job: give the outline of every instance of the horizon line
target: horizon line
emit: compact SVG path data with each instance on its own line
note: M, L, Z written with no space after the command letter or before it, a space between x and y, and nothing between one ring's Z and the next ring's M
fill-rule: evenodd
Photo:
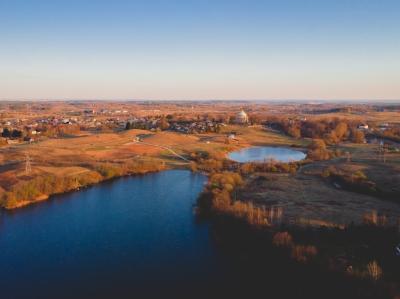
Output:
M169 98L161 99L146 99L124 98L112 98L106 99L98 98L100 99L92 98L35 98L27 98L25 99L21 98L15 99L5 98L7 99L1 98L0 102L30 102L34 101L43 102L57 102L80 101L87 101L110 102L327 102L325 103L334 102L359 102L357 103L366 102L379 102L383 103L388 102L400 102L400 98L396 99L361 99L363 98L355 99L308 99L304 98L290 99L291 98L283 99L234 99L236 98L228 99L220 99L216 98L202 99L167 99Z

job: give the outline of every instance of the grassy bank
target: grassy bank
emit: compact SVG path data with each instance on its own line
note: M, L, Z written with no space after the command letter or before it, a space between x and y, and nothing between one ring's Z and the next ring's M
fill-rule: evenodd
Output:
M166 169L165 163L157 159L138 159L117 163L96 163L85 165L84 172L67 175L59 175L52 173L43 174L30 177L28 176L13 185L9 190L5 191L0 194L0 205L6 209L13 209L18 208L41 201L48 199L52 195L68 192L93 185L102 181L129 175L136 175L159 171Z
M246 263L253 265L265 264L269 270L280 267L285 264L285 270L294 267L301 270L301 275L315 278L318 272L318 283L325 284L325 289L319 289L315 286L318 291L315 298L326 297L326 292L333 290L336 295L342 298L393 298L400 293L397 282L400 275L400 262L394 251L399 239L399 234L397 228L389 225L378 217L372 215L361 224L355 225L340 226L321 221L300 225L283 221L282 210L278 207L268 207L248 201L239 200L240 189L244 188L244 180L238 173L228 172L211 174L209 183L205 191L199 199L200 215L207 217L217 226L219 242L227 242L234 254L242 257L246 255ZM345 292L338 292L334 289L339 286L345 286ZM287 278L287 285L294 284L291 280L295 277ZM278 256L281 261L278 265L274 256ZM235 252L239 247L241 252Z
M236 165L222 161L210 173L208 185L198 201L200 215L210 218L218 229L218 240L227 239L228 246L233 246L234 255L237 248L241 250L239 256L246 255L247 262L253 265L262 264L270 266L276 260L270 256L279 256L286 269L288 264L299 264L301 274L315 279L317 273L318 281L325 286L315 298L325 297L332 290L335 296L328 298L394 298L400 294L398 279L400 275L400 260L394 253L399 241L399 208L396 203L389 202L377 196L375 186L382 186L382 182L375 182L371 170L383 168L390 174L398 167L398 155L383 163L370 161L376 157L364 151L371 151L366 145L352 152L351 159L337 155L304 163L248 163ZM336 291L337 286L345 286L343 293ZM287 282L289 286L294 283L290 277ZM394 177L388 181L394 183ZM397 192L395 188L390 192Z

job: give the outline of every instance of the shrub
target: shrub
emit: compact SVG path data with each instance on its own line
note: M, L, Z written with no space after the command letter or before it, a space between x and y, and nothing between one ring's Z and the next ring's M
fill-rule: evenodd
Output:
M327 160L331 158L332 158L333 154L328 150L327 150L325 142L321 139L313 139L312 143L310 144L308 153L307 154L307 158L311 159L312 160Z
M248 174L254 173L255 169L254 163L245 163L240 166L240 172L245 175Z
M292 255L291 253L292 258L299 262L304 263L306 263L310 261L317 253L317 249L315 246L309 245L296 245L292 247Z
M352 178L358 180L367 180L367 176L360 170L357 171L352 174Z
M351 141L355 143L363 143L365 140L365 136L364 132L361 131L356 129L353 129L351 132Z
M2 194L1 199L1 206L7 208L12 208L18 205L18 201L14 193L12 192L6 192Z
M209 184L214 188L225 189L224 187L231 187L228 185L230 185L234 188L243 184L243 180L240 174L232 172L224 172L220 173L216 173L212 175L211 175Z
M369 278L375 281L379 280L384 272L382 270L378 263L374 260L374 261L368 263L367 266L367 274Z
M108 164L104 164L97 166L96 170L106 179L109 179L118 176L122 175L122 170L116 167L111 164L107 163Z
M288 247L292 246L293 242L293 239L291 235L287 232L279 232L275 234L272 241L275 246L280 247Z
M387 225L388 224L388 220L386 216L384 215L378 215L377 211L373 210L369 213L364 213L363 218L363 223L367 225L379 226L383 227Z
M198 171L198 167L196 162L192 161L190 163L190 168L192 172L196 172Z

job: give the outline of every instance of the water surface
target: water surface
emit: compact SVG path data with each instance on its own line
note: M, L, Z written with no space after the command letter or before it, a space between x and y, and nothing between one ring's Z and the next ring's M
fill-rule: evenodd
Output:
M122 178L73 193L56 196L51 200L11 212L0 211L0 299L36 298L45 299L72 298L76 299L103 298L257 298L261 295L274 298L294 298L299 294L304 294L304 298L343 298L330 290L337 290L341 287L331 287L327 296L328 285L322 283L320 274L308 274L270 246L268 238L253 238L243 225L228 225L223 221L199 221L193 212L193 208L206 180L205 176L182 170L172 170L143 176ZM316 293L316 279L323 295ZM323 280L330 284L330 279Z
M210 287L220 272L219 263L210 237L208 224L197 222L193 212L193 206L206 180L205 176L181 170L173 170L143 176L123 178L101 184L78 192L57 196L49 201L11 212L0 212L0 298L118 298L140 296L160 297L173 291L193 290L205 285Z
M285 162L298 161L303 160L306 156L304 153L298 150L294 150L289 148L281 147L273 147L257 146L246 148L233 152L229 154L229 158L234 161L242 163L249 162L261 162L272 159L279 162Z

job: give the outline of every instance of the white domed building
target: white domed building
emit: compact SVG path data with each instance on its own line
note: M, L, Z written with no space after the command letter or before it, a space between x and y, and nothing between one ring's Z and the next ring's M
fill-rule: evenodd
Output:
M243 110L243 108L241 111L237 113L235 119L235 123L240 124L247 124L249 121L248 115Z

